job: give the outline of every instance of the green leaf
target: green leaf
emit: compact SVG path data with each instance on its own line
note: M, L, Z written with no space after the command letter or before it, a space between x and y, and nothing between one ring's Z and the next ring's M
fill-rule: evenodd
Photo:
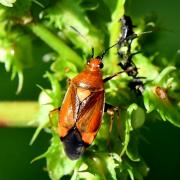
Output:
M163 70L156 79L155 78L154 84L158 84L158 85L163 87L167 84L167 80L171 77L170 74L172 72L176 70L176 67L172 66L169 66L164 69Z
M163 120L165 121L167 120L174 125L178 127L180 127L180 122L179 118L180 112L178 109L177 105L176 105L170 100L167 89L164 89L170 87L171 89L171 85L174 81L178 81L176 80L174 80L172 74L170 77L170 73L174 71L175 71L176 68L172 66L169 66L165 68L154 81L154 82L147 84L147 86L143 94L144 98L144 104L146 109L148 113L153 111L154 110L158 112Z
M133 163L125 159L120 163L119 167L120 173L119 177L120 175L119 179L123 179L126 180L130 178L132 180L136 179L139 180L143 180L143 176L147 175L147 172L145 175L142 170L144 168L145 168L149 170L145 164L146 163L142 162Z
M158 112L163 120L167 120L174 125L178 127L180 127L180 121L179 116L180 118L180 112L176 106L177 105L173 105L169 99L168 96L167 92L162 88L158 86L156 88L155 86L153 87L146 88L146 89L143 94L144 98L144 103L145 107L147 110L147 112L150 112L154 110Z
M123 116L121 112L121 121L123 120L125 126L124 127L124 135L123 148L120 154L120 157L122 157L126 151L127 156L133 161L140 161L140 157L138 151L138 137L135 131L132 130L139 128L143 125L143 124L145 120L145 116L144 112L137 104L133 103L127 108L127 112L123 112L126 114L124 115Z
M43 89L43 88L39 86L42 91L39 97L40 110L36 120L38 124L38 127L35 132L30 142L30 145L32 145L38 136L41 130L46 127L50 124L50 125L52 128L57 127L58 117L55 117L55 116L50 119L49 120L50 112L55 108L61 107L60 106L60 105L62 98L61 92L61 88L57 80L53 75L48 72L46 72L45 77L47 77L49 80L51 84L52 90L48 89Z
M133 128L133 129L137 129L143 126L143 125L145 121L145 113L143 109L141 107L137 106L132 113L132 117L131 124Z
M47 161L47 168L49 175L52 180L57 180L61 177L67 174L70 174L74 168L76 161L69 160L65 155L62 147L62 143L60 143L60 139L58 135L57 134L53 134L53 137L51 141L51 145L48 150L46 155Z
M15 0L0 0L0 4L1 4L8 7L13 7L13 4L17 1Z
M120 33L120 26L121 26L119 22L119 20L124 14L124 6L125 0L118 0L116 4L116 6L113 12L112 13L112 18L111 23L108 24L108 28L110 36L110 46L116 43L119 37ZM111 59L111 64L113 65L117 64L118 61L117 56L117 52L116 52L117 50L115 48L111 50L109 54L109 59ZM112 72L112 71L113 70L109 71Z
M62 97L63 99L61 91L61 87L58 81L55 76L48 72L45 72L47 73L43 76L47 78L48 78L51 84L52 91L49 93L47 93L51 99L51 104L56 108L60 107L61 101L62 103Z
M82 59L79 55L66 44L63 40L59 38L54 34L45 26L41 24L33 24L29 25L29 27L33 32L34 33L47 44L53 49L64 59L68 60L72 62L80 69L82 66L82 62L81 64Z
M85 10L89 10L94 11L92 10L97 10L97 9L99 6L100 5L99 2L98 2L95 0L88 0L90 1L86 0L82 0L81 4L80 4L83 9Z
M0 40L0 62L4 63L5 64L5 68L8 73L11 69L12 70L11 81L12 79L13 81L17 74L18 76L18 85L16 93L17 94L22 90L23 82L23 69L26 65L21 61L27 56L22 56L24 55L24 51L23 53L22 48L20 52L18 50L21 46L21 38L19 38L20 40L15 41L16 34L15 36L13 35L9 40L8 37L5 41L1 40L3 41ZM12 38L14 41L16 42L12 42ZM27 58L26 57L28 63L28 56ZM29 51L31 50L29 47ZM28 45L28 40L27 43Z
M140 157L139 153L138 152L139 139L138 135L134 132L131 132L131 136L130 141L127 148L126 153L130 160L137 162L141 160Z
M18 76L18 85L17 89L16 94L19 94L21 91L23 87L23 83L24 79L23 72L21 71L16 72L16 69L15 71L13 67L13 73L11 74L16 74L17 72ZM13 79L14 79L14 78L13 77Z
M126 151L130 140L130 133L133 129L131 123L131 115L133 111L137 108L137 105L135 104L131 104L127 109L126 113L125 111L123 116L122 114L121 117L121 118L124 123L125 127L124 128L124 135L123 148L120 154L120 157L122 157Z
M40 159L45 158L46 158L47 164L47 168L49 175L52 180L58 180L65 175L70 174L73 170L75 166L76 162L76 161L69 160L66 156L63 149L62 144L59 137L56 133L53 133L52 139L51 140L51 144L47 151L43 154L39 156L32 160L32 162L34 162Z
M125 160L119 164L119 169L120 173L119 177L120 175L119 179L123 179L126 180L130 178L132 180L134 180L133 168L132 167L128 161Z
M23 16L27 15L29 11L31 6L32 0L25 0L27 1L21 0L1 0L0 3L8 7L4 7L6 11L5 13L5 17L12 20L12 19L15 20L12 18L21 18ZM12 8L9 8L10 7Z
M43 90L40 95L39 98L40 109L36 119L37 125L38 123L38 128L36 129L30 142L30 145L32 145L38 136L42 129L47 127L49 122L49 113L54 107L50 104L51 100L52 99L48 96L47 92L50 93L52 92L49 90Z
M63 78L67 78L71 79L76 75L77 75L78 72L76 66L71 62L66 60L60 59L56 60L51 66L52 71L56 72L55 73L56 78L60 80L65 79Z
M94 175L94 178L90 177L93 179L105 179L103 180L110 179L115 180L116 178L115 166L116 168L117 166L117 162L116 164L113 155L108 155L107 153L99 152L90 152L85 154L87 155L85 157L84 155L83 162L87 164L88 168L82 172L80 170L80 172L79 176L83 178L84 176L85 178L84 174L82 177L81 173L86 172L90 173Z
M107 0L103 0L104 2L110 10L111 12L111 13L115 11L116 6L118 2L117 0L113 0L111 1ZM125 4L125 1L124 2Z
M79 5L81 4L72 0L64 0L57 2L55 6L48 8L45 12L45 19L49 19L49 22L51 26L52 24L57 28L63 32L63 36L72 42L75 47L80 49L87 54L91 53L91 48L94 47L96 51L97 50L102 50L103 37L102 39L103 34L91 24L86 14L84 9Z
M153 65L151 61L153 61L149 58L148 58L142 54L140 53L138 54L135 56L134 55L133 61L136 65L138 69L138 76L140 77L144 77L148 79L146 80L152 81L152 80L157 78L159 76L158 69L155 65Z
M88 168L86 171L87 172L88 172L94 175L94 176L98 176L102 178L103 179L105 179L105 172L103 170L103 166L101 162L101 158L100 160L98 157L94 157L91 159L92 158L87 158L83 161L87 164Z

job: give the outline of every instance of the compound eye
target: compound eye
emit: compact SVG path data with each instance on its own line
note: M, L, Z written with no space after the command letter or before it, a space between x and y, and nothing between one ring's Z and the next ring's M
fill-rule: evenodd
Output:
M104 65L102 64L104 63L100 63L99 65L100 69L102 69Z

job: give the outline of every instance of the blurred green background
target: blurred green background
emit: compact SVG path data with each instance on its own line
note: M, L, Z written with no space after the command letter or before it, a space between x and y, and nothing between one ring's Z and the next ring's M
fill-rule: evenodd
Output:
M45 152L49 144L50 137L47 133L42 132L36 141L32 146L29 146L29 142L35 130L32 128L0 128L0 180L16 180L49 179L47 173L43 169L45 165L45 160L40 160L30 165L30 161L35 157L43 152ZM179 139L180 135L180 130L167 122L157 122L150 125L148 130L147 128L143 133L149 143L143 142L140 146L140 152L150 168L149 176L144 179L151 180L180 180L180 143ZM135 21L145 15L152 14L157 15L159 23L164 27L162 30L161 36L158 41L156 46L163 55L170 58L174 56L178 49L180 49L180 31L179 20L180 16L179 5L179 0L166 1L160 0L153 0L149 1L145 0L129 0L126 4L126 11ZM40 44L36 45L37 51L41 52L38 57L39 61L36 65L29 69L25 69L24 73L25 79L23 89L19 95L14 95L17 87L17 79L13 81L10 81L10 74L6 73L2 64L0 64L0 73L1 71L0 80L0 101L11 100L37 100L40 91L36 86L37 83L46 88L50 86L46 79L42 78L42 76L50 64L41 62L43 51Z

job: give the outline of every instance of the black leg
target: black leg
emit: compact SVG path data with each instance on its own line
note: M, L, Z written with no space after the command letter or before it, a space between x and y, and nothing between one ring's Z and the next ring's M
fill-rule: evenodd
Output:
M119 72L118 72L112 75L107 77L104 79L103 80L104 83L110 80L120 74L126 71L121 71Z

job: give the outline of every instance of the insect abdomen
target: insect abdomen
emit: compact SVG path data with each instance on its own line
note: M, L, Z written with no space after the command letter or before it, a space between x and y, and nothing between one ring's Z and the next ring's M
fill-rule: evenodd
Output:
M77 128L75 127L74 126L64 138L61 138L62 141L64 146L65 151L67 155L70 159L75 160L77 159L83 154L86 147L86 145L83 141L81 136Z

